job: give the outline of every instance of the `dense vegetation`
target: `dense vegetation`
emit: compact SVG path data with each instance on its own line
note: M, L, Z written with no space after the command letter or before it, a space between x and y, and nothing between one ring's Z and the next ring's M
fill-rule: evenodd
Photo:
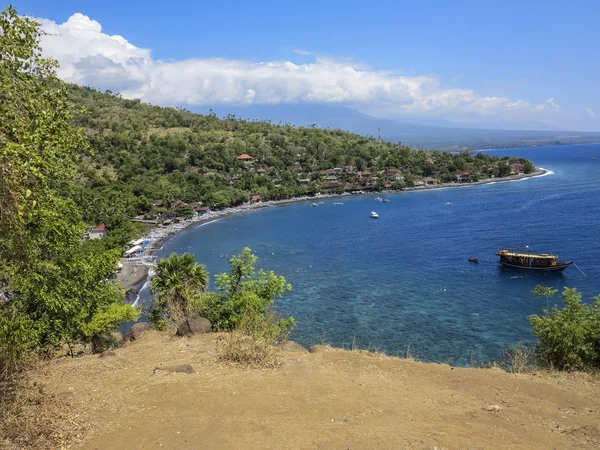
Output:
M220 119L213 115L198 115L182 109L153 106L136 100L124 99L110 92L102 93L89 88L72 85L69 89L69 99L88 112L75 115L74 124L85 129L94 155L84 158L80 169L77 201L85 207L86 218L90 224L104 222L110 230L135 215L152 212L154 201L160 200L164 204L153 212L161 213L175 201L198 202L216 208L246 203L252 195L259 195L266 201L328 191L340 192L389 187L400 189L413 186L425 177L430 177L428 183L457 181L456 174L461 173L462 181L472 181L519 172L530 173L535 169L532 163L524 159L492 157L486 154L426 152L338 130L275 125L268 122L240 120L233 116ZM247 161L237 159L242 154L253 158Z
M534 335L538 338L538 344L536 350L538 361L542 366L562 370L600 370L600 296L595 297L590 304L583 303L581 294L575 289L565 288L561 295L564 305L562 309L555 306L549 308L549 300L557 293L556 289L539 286L534 291L535 296L544 297L548 303L543 315L533 315L529 317Z
M81 209L73 199L78 187L73 181L78 169L78 162L89 150L85 134L71 125L73 108L67 100L66 87L55 75L55 62L41 57L38 23L21 17L10 7L0 15L0 319L0 383L9 378L21 361L34 352L52 353L56 349L78 343L97 345L106 333L122 323L136 318L138 313L125 303L121 287L108 279L115 270L121 251L81 240L86 229Z
M181 255L173 254L159 261L156 267L156 273L152 278L151 288L155 302L149 314L150 321L160 330L177 327L184 319L195 315L209 319L215 331L233 331L220 348L224 358L232 361L257 363L272 362L275 354L271 346L284 340L291 331L295 323L293 317L285 318L277 317L271 310L274 301L290 291L291 287L282 276L278 276L272 271L256 270L255 266L258 258L247 247L239 254L229 259L230 271L216 276L216 290L208 291L208 274L205 267L197 263L193 255L188 253Z

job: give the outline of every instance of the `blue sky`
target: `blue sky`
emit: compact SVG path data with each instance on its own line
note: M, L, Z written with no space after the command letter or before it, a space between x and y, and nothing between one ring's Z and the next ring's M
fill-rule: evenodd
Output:
M231 104L315 102L348 106L376 116L392 118L436 118L463 123L497 123L512 127L530 128L529 124L548 124L557 128L600 131L600 48L600 1L445 2L439 1L404 2L394 1L304 1L300 2L250 1L245 2L221 1L31 1L12 2L20 13L36 17L55 35L42 41L49 54L57 58L63 67L61 74L67 80L121 91L126 96L136 96L159 104ZM115 44L114 35L124 38ZM90 26L94 33L81 30Z

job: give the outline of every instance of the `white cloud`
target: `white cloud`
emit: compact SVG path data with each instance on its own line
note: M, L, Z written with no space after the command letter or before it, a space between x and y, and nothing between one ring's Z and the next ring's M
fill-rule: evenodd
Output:
M307 56L311 56L313 55L312 52L306 50L298 49L294 49L293 52L299 55Z
M122 37L103 33L99 23L77 12L61 25L42 18L43 29L49 34L42 37L44 53L60 62L59 76L67 81L120 92L124 96L164 105L269 104L304 102L331 103L343 104L395 116L408 114L445 116L454 118L477 117L492 117L518 119L522 117L544 120L560 112L560 106L551 98L542 104L535 105L522 100L512 100L504 97L482 96L469 89L444 88L437 77L428 75L416 76L402 76L390 72L374 70L349 61L317 57L310 63L299 64L289 61L277 61L255 62L217 58L162 61L153 59L149 49L138 48ZM298 55L315 56L304 50L294 50Z
M585 107L585 110L588 115L592 118L594 118L596 117L595 113L591 107Z

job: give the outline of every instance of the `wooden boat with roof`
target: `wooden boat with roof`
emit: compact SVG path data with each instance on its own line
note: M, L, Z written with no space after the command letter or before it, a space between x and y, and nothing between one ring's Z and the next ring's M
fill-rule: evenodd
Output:
M573 264L573 261L565 262L558 261L558 255L539 253L531 253L527 251L515 250L501 249L496 252L496 255L500 257L499 264L505 267L536 271L561 271Z

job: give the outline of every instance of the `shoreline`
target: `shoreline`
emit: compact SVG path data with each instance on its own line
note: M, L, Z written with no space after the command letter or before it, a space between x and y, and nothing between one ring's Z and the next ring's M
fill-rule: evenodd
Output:
M453 182L429 186L407 188L402 190L358 191L352 193L332 194L320 194L313 196L304 196L281 200L275 200L262 203L246 204L234 207L230 207L208 213L201 217L165 226L161 225L152 227L142 239L151 241L140 258L121 258L123 268L117 277L117 281L126 291L126 300L137 304L139 293L148 280L155 252L160 250L173 237L184 231L216 222L222 219L252 211L267 208L284 206L296 203L327 199L364 196L378 196L388 194L394 194L458 188L467 188L489 184L504 183L545 176L553 174L552 171L539 167L536 171L530 174L514 175L507 177L482 180L476 182L462 183Z

